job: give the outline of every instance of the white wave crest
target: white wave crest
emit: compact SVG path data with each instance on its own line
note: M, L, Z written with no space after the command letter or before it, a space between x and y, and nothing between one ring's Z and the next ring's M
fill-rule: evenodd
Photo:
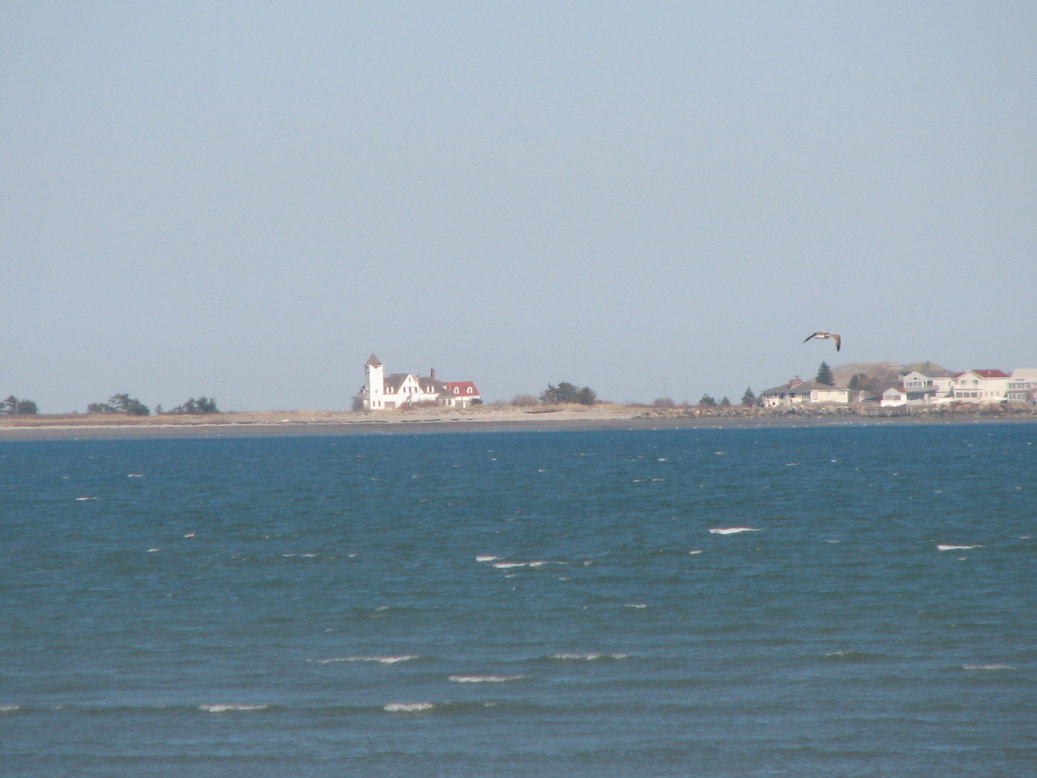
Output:
M519 675L506 676L490 675L451 675L448 680L455 683L469 684L486 683L504 683L524 680L527 676Z
M498 555L486 554L482 554L480 555L476 555L475 560L480 563L491 562L499 559Z
M942 551L954 551L971 550L984 547L980 545L967 545L945 544L937 544L937 550Z
M216 713L265 710L268 705L246 705L224 704L215 704L213 705L198 705L199 709L205 712Z
M389 703L383 706L383 710L392 713L419 713L428 712L436 707L434 703L424 702L417 702L413 703Z
M996 671L1015 670L1014 666L1007 664L965 664L962 669L969 671Z
M0 713L7 713L14 712L20 710L20 705L10 704L8 705L0 705Z
M619 660L627 658L628 654L614 653L616 654L594 653L559 653L549 656L550 659L565 661L593 661L609 659Z
M720 535L728 535L749 532L757 532L762 530L756 528L741 526L737 526L735 527L724 527L710 528L708 533Z
M521 562L511 562L501 561L493 562L493 567L499 569L509 569L525 567L536 568L546 565L547 561L535 560L537 561Z
M346 662L367 662L385 664L394 664L418 659L420 655L399 655L397 656L354 656L307 660L317 664L345 663Z

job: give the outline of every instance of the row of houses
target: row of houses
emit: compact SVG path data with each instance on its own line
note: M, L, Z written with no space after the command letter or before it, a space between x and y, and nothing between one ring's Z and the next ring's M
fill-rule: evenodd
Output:
M354 408L361 410L389 410L420 406L435 405L457 408L465 408L482 401L478 390L473 381L438 381L434 368L427 377L411 373L399 373L385 374L384 366L373 352L365 364L366 381L354 398Z
M930 376L915 370L903 375L900 385L888 388L878 399L867 392L851 390L844 386L833 386L817 382L792 379L786 384L766 390L760 396L761 405L772 408L811 403L824 403L877 402L883 407L922 405L936 406L953 403L984 404L1010 402L1037 403L1037 369L1015 369L1011 374L995 369L976 369L955 374L942 372Z
M915 370L905 375L900 385L888 389L882 394L881 403L882 407L895 407L907 405L938 405L954 403L986 404L1008 402L1037 403L1037 369L1019 368L1009 374L997 369L975 369L956 374L926 375Z

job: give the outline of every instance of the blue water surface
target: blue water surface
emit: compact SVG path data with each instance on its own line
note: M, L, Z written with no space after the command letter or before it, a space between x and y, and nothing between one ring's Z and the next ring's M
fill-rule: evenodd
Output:
M221 775L378 776L1037 776L1037 620L1033 616L1037 539L1037 425L974 425L646 431L530 432L0 443L0 774L14 776Z

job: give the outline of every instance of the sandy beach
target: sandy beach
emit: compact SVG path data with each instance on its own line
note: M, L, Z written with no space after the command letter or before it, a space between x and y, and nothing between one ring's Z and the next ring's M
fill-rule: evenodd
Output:
M376 435L485 431L534 431L569 430L787 427L829 425L1013 423L1037 421L1037 411L1031 408L977 412L973 409L899 415L860 415L847 407L827 407L784 409L742 408L684 408L664 409L603 403L591 406L574 405L525 407L501 406L478 406L468 409L425 408L402 411L372 412L299 410L263 412L239 412L203 415L164 415L136 417L123 415L75 414L0 417L0 441L59 440L119 438L259 436L286 435Z

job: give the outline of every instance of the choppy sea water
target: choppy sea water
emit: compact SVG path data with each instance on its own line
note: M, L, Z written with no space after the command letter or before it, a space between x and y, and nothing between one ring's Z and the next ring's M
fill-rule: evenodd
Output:
M0 773L6 776L216 775L383 776L1017 776L1037 774L1037 425L1011 424L926 427L487 433L234 439L0 443Z

